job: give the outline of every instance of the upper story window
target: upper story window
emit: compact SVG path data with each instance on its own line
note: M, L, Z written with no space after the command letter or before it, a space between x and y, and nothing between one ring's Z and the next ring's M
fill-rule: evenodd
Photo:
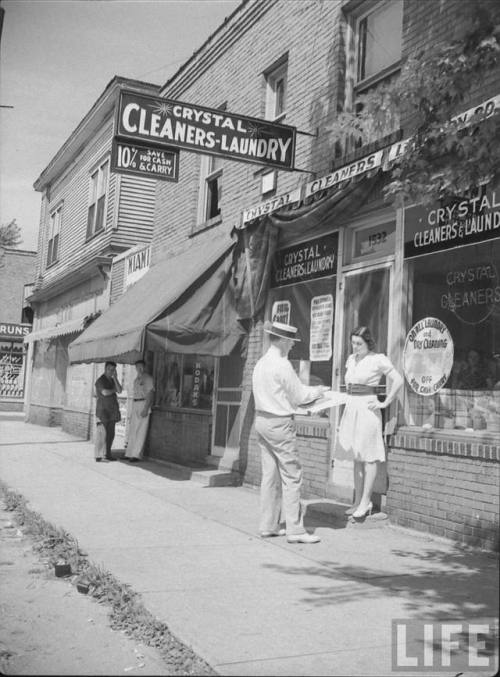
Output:
M47 268L58 260L58 253L62 214L62 203L55 210L51 212L49 226L47 252Z
M105 211L107 190L108 186L109 164L109 160L106 160L93 171L90 178L90 196L89 201L86 238L89 239L95 234L104 229L105 221Z
M200 193L198 223L200 225L210 225L206 222L220 218L221 212L222 180L222 161L220 157L204 155L201 160L200 171Z
M402 36L403 0L383 0L382 2L368 3L365 11L355 19L355 26L357 50L357 74L356 81L358 90L364 82L368 87L375 81L391 74L394 69L398 67L401 58Z
M266 103L265 118L269 120L278 121L283 121L286 115L287 95L287 81L288 61L282 59L279 64L265 73L266 81Z

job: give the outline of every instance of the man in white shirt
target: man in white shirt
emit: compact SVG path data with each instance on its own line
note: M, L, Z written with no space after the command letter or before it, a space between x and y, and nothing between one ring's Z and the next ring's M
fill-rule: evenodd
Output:
M252 383L256 410L255 427L262 456L261 507L260 534L264 537L284 535L284 531L279 529L279 524L282 502L286 526L287 541L291 543L316 543L320 540L316 535L307 533L303 524L303 513L300 498L302 479L302 469L296 446L296 432L293 415L298 405L315 400L328 388L324 386L306 386L301 382L288 359L288 354L295 342L300 340L295 327L277 322L266 322L263 330L269 334L271 344L268 350L259 360L254 368Z

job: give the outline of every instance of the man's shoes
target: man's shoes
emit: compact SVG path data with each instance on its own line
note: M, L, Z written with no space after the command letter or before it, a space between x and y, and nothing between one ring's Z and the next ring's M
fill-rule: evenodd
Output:
M278 529L280 530L272 531L266 531L260 532L260 537L263 538L268 538L272 537L285 536L286 534L286 530L284 529Z
M102 460L102 458L98 457L100 458L95 458L96 463L97 462L101 462Z
M300 534L291 534L287 536L287 541L290 543L318 543L321 539L317 536L313 534L306 533Z
M140 459L136 457L130 457L126 459L131 463L136 463L140 461Z
M106 455L106 460L111 461L116 461L116 459L114 457L110 455Z

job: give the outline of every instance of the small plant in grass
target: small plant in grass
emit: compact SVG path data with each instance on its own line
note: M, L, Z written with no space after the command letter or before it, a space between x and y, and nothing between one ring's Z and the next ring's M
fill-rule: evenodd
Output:
M80 549L76 540L67 532L47 522L40 515L28 509L25 498L11 490L0 480L0 493L6 510L14 513L18 525L22 527L24 532L34 539L34 549L52 565L62 558L71 565L71 569L76 575L76 581L85 579L89 586L89 595L97 601L110 607L110 621L112 629L125 631L127 635L157 650L162 656L173 675L217 675L215 671L202 659L170 633L168 626L155 618L144 606L138 594L127 585L122 583L103 568L89 561Z

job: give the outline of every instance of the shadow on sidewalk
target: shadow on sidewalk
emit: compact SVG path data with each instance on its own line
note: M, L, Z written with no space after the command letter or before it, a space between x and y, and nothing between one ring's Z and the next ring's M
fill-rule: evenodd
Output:
M498 619L498 562L495 555L484 552L475 552L452 543L449 549L427 548L419 553L416 548L409 552L392 548L387 555L393 562L395 558L408 559L408 573L396 573L388 567L376 569L369 566L342 564L333 560L319 561L310 566L290 567L267 563L267 568L287 576L296 576L301 578L305 575L317 576L318 585L303 588L304 596L301 602L317 607L324 607L353 602L395 597L404 599L405 612L410 616L418 615L432 621L452 620L469 621L480 618ZM362 588L352 585L353 582L363 583Z

